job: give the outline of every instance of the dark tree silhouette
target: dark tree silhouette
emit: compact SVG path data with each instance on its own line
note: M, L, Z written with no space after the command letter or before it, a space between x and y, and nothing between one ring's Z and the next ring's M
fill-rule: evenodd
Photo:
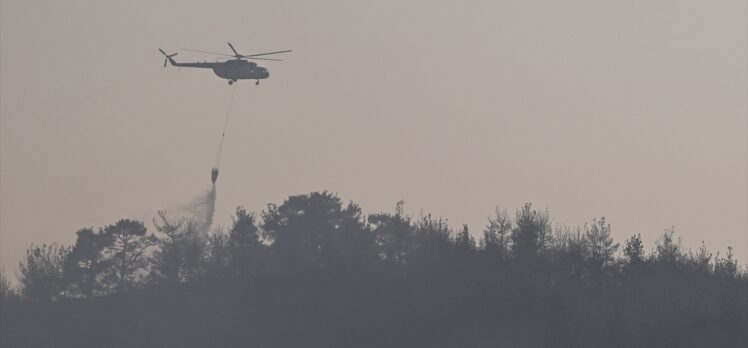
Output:
M713 254L707 250L705 243L703 241L697 253L691 256L690 258L693 267L696 272L703 273L708 273L712 271L712 264Z
M11 286L10 282L7 278L3 272L0 272L0 301L3 301L10 297L14 295L13 289Z
M586 259L589 269L590 280L597 285L602 285L602 282L612 275L614 268L614 256L620 245L613 242L611 234L611 226L607 222L604 216L599 219L594 220L592 224L586 226L585 236L588 247Z
M55 300L59 297L63 295L65 289L63 275L63 268L66 257L70 250L57 244L45 244L41 246L31 246L26 252L26 257L19 265L19 279L21 286L21 294L27 299L38 302Z
M289 197L281 206L269 205L263 216L263 236L272 243L272 251L276 259L287 266L296 269L311 267L335 270L360 266L370 261L375 257L374 240L371 234L367 233L359 207L352 203L344 208L339 198L331 194L324 192Z
M206 253L206 274L210 277L219 277L226 273L231 260L231 256L229 248L229 236L221 230L219 230L208 236L208 243Z
M147 257L146 253L148 249L156 244L157 238L153 235L147 233L147 230L142 222L127 219L123 219L115 223L104 228L103 233L112 241L107 250L111 266L107 275L107 280L112 288L118 291L125 291L132 287L138 279L139 272L144 271L147 266Z
M732 250L732 247L728 247L725 258L720 258L718 254L717 259L714 267L715 269L715 273L724 277L730 278L735 277L738 273L738 268L737 261L734 257Z
M77 236L76 242L67 256L64 263L64 274L68 291L71 295L89 297L106 293L108 289L104 286L102 278L107 270L112 265L111 260L104 255L104 251L113 243L112 234L107 234L100 230L97 234L92 228L85 228L76 232Z
M626 245L624 249L624 254L626 258L626 262L631 266L636 266L642 264L645 260L644 249L640 234L631 237L626 241Z
M373 214L368 216L367 220L373 233L379 258L386 263L392 265L400 265L404 264L408 256L408 251L413 248L414 238L410 220L404 213L403 207L405 202L401 201L396 204L395 214L381 213Z
M265 255L265 247L262 242L260 231L256 224L255 215L247 212L244 208L238 207L233 220L233 225L228 235L227 245L229 253L229 264L234 274L239 275L246 275L257 271L261 261Z
M169 219L162 212L154 222L158 237L149 233L141 222L126 219L100 229L82 228L72 249L57 245L31 246L18 271L20 299L0 280L0 347L204 347L208 346L315 347L676 347L748 347L748 276L729 248L724 256L712 254L703 244L697 251L684 250L673 229L666 230L648 254L639 234L628 238L622 249L613 240L611 225L602 217L580 227L551 226L549 213L526 204L510 219L505 209L495 211L477 244L467 225L453 231L446 220L427 215L415 218L406 215L401 201L392 213L383 212L364 216L356 203L343 204L339 197L324 191L290 197L278 205L272 204L259 216L238 207L230 229L205 236L189 220Z
M185 238L183 230L184 221L170 221L164 211L159 211L156 218L153 219L153 223L156 229L162 236L158 241L159 248L152 257L152 265L151 276L157 281L163 281L172 283L176 283L180 282L184 279L182 274L183 260L182 240Z
M664 233L656 242L656 246L654 258L657 262L671 266L674 266L684 260L685 255L681 245L681 241L680 238L675 239L675 232L673 228L671 228Z
M529 270L538 266L540 255L546 247L548 241L550 226L549 215L547 211L543 212L532 209L532 205L527 202L521 209L517 211L516 216L514 221L515 225L511 235L511 246L514 257L518 263Z
M164 212L160 211L157 218L153 222L157 230L163 237L157 239L158 247L153 254L151 262L151 277L155 280L174 284L199 278L204 274L206 265L206 252L207 238L199 231L198 224L191 220L170 221ZM150 237L145 246L154 238Z
M506 209L500 210L497 206L494 217L489 217L489 221L483 232L483 237L481 241L481 247L485 255L494 262L502 260L506 260L509 256L509 252L510 234L512 230L512 222L507 213Z

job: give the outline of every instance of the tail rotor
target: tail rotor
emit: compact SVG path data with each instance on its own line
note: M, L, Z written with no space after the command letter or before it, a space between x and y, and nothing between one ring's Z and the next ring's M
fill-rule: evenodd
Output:
M165 57L164 63L164 67L165 69L167 65L167 61L171 61L173 63L172 57L176 56L178 54L176 53L170 55L165 53L163 50L159 49L159 50Z

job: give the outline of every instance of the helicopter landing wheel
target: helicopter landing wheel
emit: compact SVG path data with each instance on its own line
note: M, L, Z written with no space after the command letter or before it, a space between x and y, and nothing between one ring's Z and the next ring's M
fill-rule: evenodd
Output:
M259 85L259 80L257 80L255 84L258 85Z
M229 80L228 83L229 85L233 85L234 83L234 81L233 80Z

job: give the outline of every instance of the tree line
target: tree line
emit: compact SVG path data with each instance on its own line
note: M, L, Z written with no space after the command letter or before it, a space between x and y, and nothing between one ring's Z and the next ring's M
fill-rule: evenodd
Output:
M29 247L17 270L19 285L13 289L5 278L0 278L0 343L4 346L99 346L118 347L264 346L273 347L308 346L478 347L501 346L545 347L620 346L748 346L748 276L728 248L724 255L711 253L703 244L698 250L686 250L672 229L665 232L648 253L640 235L630 236L622 245L613 241L610 224L603 216L579 227L552 226L549 212L526 204L512 213L498 208L477 239L465 225L454 229L444 220L427 215L415 218L405 214L401 201L392 213L363 214L360 207L325 191L288 197L281 205L270 204L259 215L237 207L230 230L202 231L196 222L159 212L150 231L142 221L123 219L101 228L80 228L73 246L54 244Z

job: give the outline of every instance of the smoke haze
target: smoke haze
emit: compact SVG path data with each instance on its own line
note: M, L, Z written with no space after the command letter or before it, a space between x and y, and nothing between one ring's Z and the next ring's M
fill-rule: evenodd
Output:
M211 188L196 197L185 205L178 208L174 211L172 213L179 217L194 221L198 226L201 233L208 234L213 222L213 217L215 212L216 192L216 186L211 184Z

